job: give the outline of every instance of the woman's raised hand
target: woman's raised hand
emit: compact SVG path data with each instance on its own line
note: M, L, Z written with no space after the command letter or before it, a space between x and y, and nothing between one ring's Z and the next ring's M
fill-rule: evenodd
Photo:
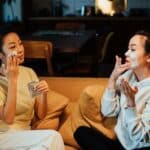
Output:
M129 64L128 63L122 64L122 59L118 56L116 54L116 61L115 66L111 75L111 79L112 77L115 81L120 75L121 74L125 71L129 69Z
M107 85L108 89L115 89L116 85L115 87L116 84L116 81L119 76L125 71L128 69L129 69L129 64L128 63L122 64L122 59L120 57L116 56L116 61L115 66L112 72L108 82L108 87Z
M18 74L19 67L18 66L18 60L16 55L11 56L13 55L9 56L6 58L6 63L5 70L4 74L5 73L8 79L10 78L13 79L17 78Z

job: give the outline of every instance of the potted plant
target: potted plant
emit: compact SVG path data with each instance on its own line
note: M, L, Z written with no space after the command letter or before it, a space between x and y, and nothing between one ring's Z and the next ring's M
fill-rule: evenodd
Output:
M11 12L12 16L12 21L16 20L16 18L13 7L12 2L16 3L16 0L2 0L2 3L5 4L7 3L10 7Z

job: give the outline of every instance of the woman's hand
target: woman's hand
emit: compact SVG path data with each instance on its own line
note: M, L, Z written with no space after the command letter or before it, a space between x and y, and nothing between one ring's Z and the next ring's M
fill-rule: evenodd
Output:
M17 83L18 71L19 73L18 68L18 60L16 56L7 56L5 62L6 63L2 65L1 69L1 73L7 77L8 79L8 86L7 99L5 104L3 108L2 117L2 118L6 123L11 124L13 123L15 117L16 109L17 93Z
M129 69L129 64L128 63L122 64L122 59L120 57L116 56L116 61L115 66L113 70L109 79L107 88L110 89L114 90L115 88L117 78L125 71L128 69Z
M121 74L125 71L129 69L129 64L128 63L122 64L122 59L120 57L116 56L116 61L115 66L111 75L110 78L113 78L115 81L120 75Z
M121 81L121 88L123 92L127 98L127 105L131 107L135 107L135 96L138 91L138 88L137 87L133 87L133 88L129 85L128 81L127 81L123 79Z
M49 90L49 88L47 82L45 80L41 80L36 86L36 90L37 92L43 94L36 97L35 107L35 111L39 119L43 119L45 117L47 110L47 93Z
M45 80L41 80L36 86L36 90L37 92L45 94L46 93L50 90L49 89L47 82Z
M16 79L18 75L18 69L19 71L18 65L18 61L17 56L8 56L6 59L6 64L3 64L2 67L2 71L5 76L7 76L8 79Z

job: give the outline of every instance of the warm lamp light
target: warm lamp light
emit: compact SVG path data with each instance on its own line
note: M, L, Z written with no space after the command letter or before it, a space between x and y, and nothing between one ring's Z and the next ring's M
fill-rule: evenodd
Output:
M127 0L95 0L95 10L97 15L100 11L102 14L113 16L115 13L120 13L126 10L127 8Z

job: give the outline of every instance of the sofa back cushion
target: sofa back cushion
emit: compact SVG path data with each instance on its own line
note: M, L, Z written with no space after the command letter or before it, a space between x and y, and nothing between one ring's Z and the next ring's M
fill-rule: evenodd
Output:
M113 129L115 124L115 118L108 118L104 117L101 113L101 97L105 86L97 85L92 85L87 87L86 87L81 94L79 100L78 98L78 103L77 103L73 105L71 113L61 126L60 125L59 131L62 135L65 143L69 145L73 146L77 148L79 147L74 138L73 135L76 130L79 126L86 126L94 128L100 132L101 132L111 139L113 139L115 138L115 134Z
M52 90L57 91L57 92L62 94L69 98L69 102L77 102L77 101L79 97L79 96L84 89L89 85L95 84L99 84L105 86L107 84L108 78L91 78L75 77L40 77L41 80L46 80L49 86Z

